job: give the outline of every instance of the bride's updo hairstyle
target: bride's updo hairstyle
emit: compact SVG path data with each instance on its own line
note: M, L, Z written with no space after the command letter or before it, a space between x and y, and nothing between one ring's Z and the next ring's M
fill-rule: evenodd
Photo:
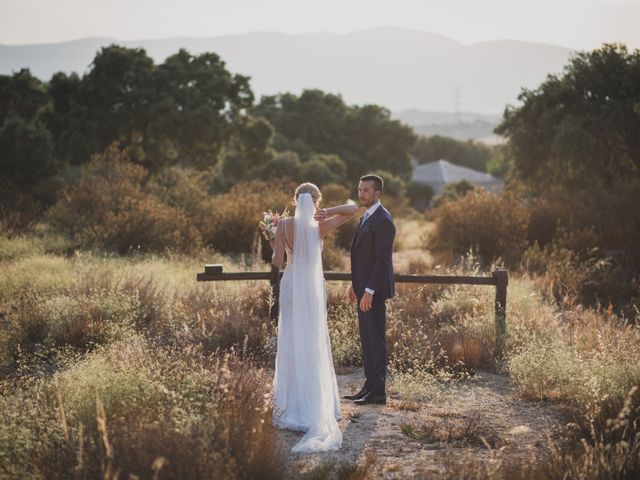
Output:
M295 205L300 194L305 193L309 193L312 197L315 204L317 204L321 201L322 197L321 193L318 187L314 184L309 182L305 182L298 186L295 191L294 196L294 205Z

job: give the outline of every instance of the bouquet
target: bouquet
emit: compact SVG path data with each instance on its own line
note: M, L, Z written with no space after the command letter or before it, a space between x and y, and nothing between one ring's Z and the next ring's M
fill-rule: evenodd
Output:
M279 221L285 218L291 217L286 209L282 214L268 210L265 212L263 212L263 219L259 222L258 227L265 238L269 241L274 240L275 238L277 226Z

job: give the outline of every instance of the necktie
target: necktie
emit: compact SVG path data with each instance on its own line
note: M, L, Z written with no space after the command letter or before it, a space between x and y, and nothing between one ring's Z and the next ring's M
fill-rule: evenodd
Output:
M363 224L364 224L369 216L369 212L367 211L366 211L363 217L362 225Z

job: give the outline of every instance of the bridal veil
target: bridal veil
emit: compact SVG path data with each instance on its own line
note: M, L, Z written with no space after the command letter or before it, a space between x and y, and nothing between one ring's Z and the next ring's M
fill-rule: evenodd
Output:
M317 221L313 219L315 207L311 194L299 194L294 220L293 258L285 272L281 286L281 321L279 327L290 331L279 331L278 349L274 382L275 407L274 418L276 425L307 432L293 448L293 452L310 452L340 449L342 441L342 434L336 420L339 415L339 399L328 331L325 288L321 256L322 242Z

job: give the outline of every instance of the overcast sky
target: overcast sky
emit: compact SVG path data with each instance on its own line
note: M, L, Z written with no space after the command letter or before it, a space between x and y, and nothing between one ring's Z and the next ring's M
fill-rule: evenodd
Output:
M444 34L465 44L488 40L513 39L546 43L581 49L597 47L604 42L620 41L633 48L640 48L640 0L6 0L5 0L0 0L0 44L50 43L88 37L108 37L125 40L190 36L198 37L264 31L298 33L319 31L345 33L379 26L396 26Z

